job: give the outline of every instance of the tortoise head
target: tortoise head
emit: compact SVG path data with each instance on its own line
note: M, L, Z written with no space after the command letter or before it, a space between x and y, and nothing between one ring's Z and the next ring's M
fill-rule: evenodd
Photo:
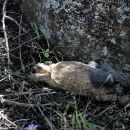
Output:
M37 63L34 68L34 69L32 73L29 77L34 80L39 81L48 81L50 78L51 73L50 68L49 66L44 64L45 63Z
M44 64L45 63L37 63L34 68L36 73L42 74L49 73L50 73L50 67L49 66Z

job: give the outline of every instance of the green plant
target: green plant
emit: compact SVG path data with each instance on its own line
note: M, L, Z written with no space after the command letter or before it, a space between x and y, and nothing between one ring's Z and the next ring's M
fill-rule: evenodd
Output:
M49 31L46 30L48 29L45 29L42 25L35 23L37 22L32 22L30 23L37 36L38 39L44 39L46 41L47 45L47 49L43 49L42 53L44 57L48 60L51 60L49 58L50 54L51 54L55 55L52 57L54 58L58 61L59 61L55 53L55 49L56 51L56 52L60 57L63 61L63 57L62 54L58 51L57 50L58 48L62 48L65 46L61 46L57 45L52 48L50 45L49 41L48 40L49 35Z
M48 49L46 49L42 52L45 58L49 58L50 51L49 47Z
M77 111L73 114L72 118L71 125L70 129L69 127L68 130L95 130L103 128L102 127L93 123L92 123L87 120L86 121L85 114Z
M73 113L71 122L70 127L66 130L95 130L100 129L100 130L103 128L100 126L90 122L86 119L85 114L84 112L78 112L78 108L77 103L75 97L74 100L75 101L74 104L74 113Z
M39 40L40 39L44 39L46 41L47 45L47 49L43 50L43 52L42 52L44 57L47 58L49 58L50 51L49 47L50 49L50 45L49 42L47 38L47 33L45 29L45 27L44 29L42 25L41 27L41 25L34 22L32 22L31 25L36 34Z
M38 38L39 39L44 39L46 42L48 47L48 49L50 45L48 40L47 37L48 34L45 28L41 25L34 22L33 22L31 23L30 23Z

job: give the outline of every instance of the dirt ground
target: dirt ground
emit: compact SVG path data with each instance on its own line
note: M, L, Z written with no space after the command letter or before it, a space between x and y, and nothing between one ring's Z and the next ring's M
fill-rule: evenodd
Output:
M22 130L30 124L32 123L38 125L38 130L67 130L64 125L71 124L71 119L75 109L75 100L78 107L78 111L84 113L87 120L91 122L101 126L107 130L130 130L130 109L125 110L123 106L121 106L116 102L108 103L96 102L90 99L84 98L76 95L76 100L74 95L67 92L63 92L58 90L49 89L47 84L33 81L28 78L28 74L30 73L32 68L37 62L50 61L56 62L57 60L61 60L61 55L55 51L53 47L50 47L48 52L48 50L46 41L43 36L39 37L35 32L25 16L21 13L19 4L17 0L10 0L7 4L6 11L6 15L10 17L5 19L6 33L8 40L9 50L9 54L12 64L8 65L7 49L6 51L5 37L3 28L3 24L4 23L0 22L0 96L1 100L0 105L0 130L16 130L14 129ZM2 21L3 15L2 11L4 0L0 1L0 18ZM60 116L64 117L64 121Z

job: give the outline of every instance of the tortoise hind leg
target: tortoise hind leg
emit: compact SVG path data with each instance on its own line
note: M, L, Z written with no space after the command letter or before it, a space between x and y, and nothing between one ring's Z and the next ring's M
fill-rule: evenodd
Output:
M117 97L118 98L116 94L102 94L100 95L96 95L95 98L97 101L105 101L103 102L107 101L108 102L117 101Z

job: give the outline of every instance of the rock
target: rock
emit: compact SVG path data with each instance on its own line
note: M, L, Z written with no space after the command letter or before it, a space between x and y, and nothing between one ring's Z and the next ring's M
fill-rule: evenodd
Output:
M65 61L63 62L59 62L55 64L47 65L46 65L43 63L39 63L35 65L35 72L30 75L30 78L34 80L41 81L43 81L47 83L52 87L58 89L60 89L71 92L75 94L79 94L83 96L88 96L93 97L93 96L99 101L116 101L118 95L115 94L118 94L114 91L117 89L119 94L123 93L123 89L119 86L115 87L114 82L114 74L111 74L111 78L110 75L109 77L110 73L102 70L103 69L98 69L90 66L90 65L79 62L72 61L70 62Z
M22 10L30 20L31 24L33 22L40 26L49 42L56 47L57 45L65 60L72 60L81 61L86 63L91 60L98 59L96 58L106 59L117 69L124 70L126 64L130 65L130 37L130 27L129 29L130 23L130 8L129 10L130 4L128 1L111 1L105 0L107 1L101 0L63 0L65 1L59 0L22 0L21 7Z

